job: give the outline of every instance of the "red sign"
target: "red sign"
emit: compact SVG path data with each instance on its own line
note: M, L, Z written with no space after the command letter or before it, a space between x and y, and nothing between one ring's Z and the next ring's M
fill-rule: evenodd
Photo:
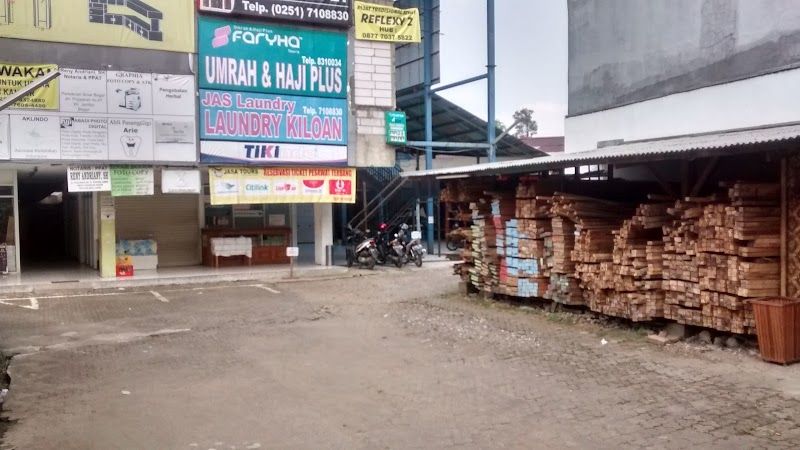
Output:
M330 195L335 195L339 196L344 195L352 195L352 181L350 180L335 179L329 181Z

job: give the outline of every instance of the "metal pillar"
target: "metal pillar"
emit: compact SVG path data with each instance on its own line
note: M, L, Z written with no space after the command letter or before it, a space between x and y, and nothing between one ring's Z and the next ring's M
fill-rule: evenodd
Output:
M432 113L432 60L433 20L433 0L424 0L424 95L425 119L425 140L427 141L426 150L426 170L432 170L433 148L430 144L433 140ZM434 211L432 187L433 180L427 179L427 202L426 206L427 224L426 233L428 253L433 255L434 223Z
M495 84L496 82L495 71L496 67L495 50L495 4L494 0L487 0L487 64L488 98L488 113L487 142L491 145L488 155L489 162L496 162L496 145L495 141L496 133L496 107L495 102L496 88Z

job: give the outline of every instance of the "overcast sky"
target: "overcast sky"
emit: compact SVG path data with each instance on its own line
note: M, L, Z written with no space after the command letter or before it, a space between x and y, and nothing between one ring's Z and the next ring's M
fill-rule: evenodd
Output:
M566 0L496 0L497 98L497 118L507 125L511 125L513 112L525 106L534 109L540 136L564 135L564 119L567 109L567 15ZM442 84L450 83L485 72L486 58L486 0L441 0L441 42ZM485 120L487 116L486 85L484 81L441 92L443 96Z

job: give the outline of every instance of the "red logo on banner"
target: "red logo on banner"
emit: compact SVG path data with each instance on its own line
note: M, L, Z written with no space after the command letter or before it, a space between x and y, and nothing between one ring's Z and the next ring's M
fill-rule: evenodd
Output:
M317 189L322 187L324 183L324 180L303 180L303 184L307 187L311 189Z
M329 184L330 188L330 194L342 196L347 195L352 195L352 184L351 180L330 180Z

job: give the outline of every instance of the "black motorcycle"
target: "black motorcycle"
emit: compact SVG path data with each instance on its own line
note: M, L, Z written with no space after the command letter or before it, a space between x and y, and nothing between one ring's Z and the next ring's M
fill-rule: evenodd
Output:
M378 258L378 251L374 240L370 238L363 232L348 225L346 236L346 263L348 268L352 267L357 262L369 270L374 269Z

